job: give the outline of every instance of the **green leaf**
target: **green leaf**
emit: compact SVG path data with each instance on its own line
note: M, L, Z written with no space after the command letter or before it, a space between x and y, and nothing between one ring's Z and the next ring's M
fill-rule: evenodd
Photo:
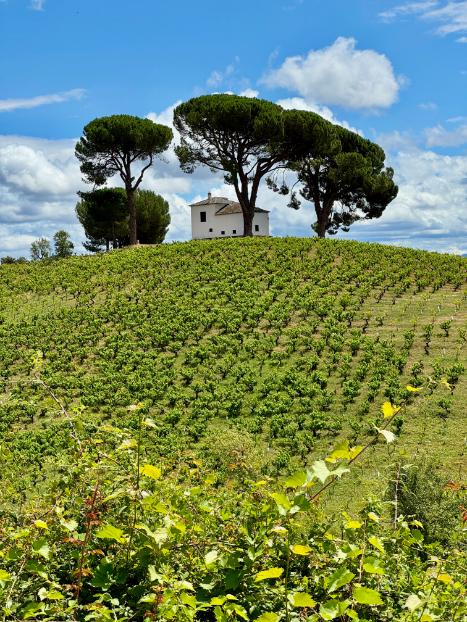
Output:
M40 529L47 530L48 528L48 526L46 522L42 520L35 520L34 523L35 527Z
M292 552L297 555L306 556L312 551L311 547L307 545L303 545L295 544L290 547Z
M47 592L46 597L49 600L63 600L64 598L63 594L62 594L56 590L52 590Z
M103 560L99 564L93 571L93 577L91 583L94 587L103 588L104 590L108 590L114 582L114 579L112 575L113 568L112 564L108 562Z
M350 472L350 469L346 467L342 466L340 466L331 472L331 476L341 478L343 474Z
M49 560L50 556L50 549L45 539L46 538L39 538L39 539L35 541L32 543L32 547L35 552L42 557L47 560Z
M1 569L0 570L0 582L6 582L11 580L11 574L6 571L7 570Z
M300 471L291 476L287 478L284 484L286 488L297 488L302 486L307 482L307 477L306 472Z
M373 606L381 605L384 604L379 593L375 590L368 588L358 586L353 589L353 597L358 603Z
M205 561L206 566L211 566L215 563L218 558L219 554L217 550L211 550L206 554L204 559Z
M249 618L248 617L247 611L240 605L236 603L232 603L228 606L228 610L233 612L239 617L248 622Z
M71 532L76 530L78 526L78 522L72 519L70 520L60 519L60 524L66 529Z
M344 440L336 445L335 449L332 452L326 459L327 462L333 463L341 459L349 459L349 440Z
M324 484L326 480L331 474L324 460L319 460L314 462L311 468L313 475L316 477Z
M117 449L120 450L128 450L133 449L137 447L137 443L135 439L125 439L120 445Z
M289 599L291 604L295 607L312 608L317 604L310 595L304 592L296 592L289 595Z
M262 614L257 618L256 618L255 622L278 622L280 618L278 617L280 616L275 613L269 612L267 612Z
M30 618L35 617L38 612L44 612L44 607L43 603L33 602L28 602L22 611L22 619L25 620Z
M363 524L361 521L355 520L348 520L344 527L347 529L354 530L359 529L361 528Z
M182 592L180 599L182 603L193 609L196 609L196 596Z
M384 567L383 567L381 562L378 558L372 557L368 557L363 565L363 569L367 572L373 574L384 575L385 573Z
M162 473L160 468L154 466L149 464L145 464L144 466L140 467L140 473L145 476L150 478L156 480L160 479Z
M283 573L283 569L281 568L275 567L270 569L262 571L256 574L255 578L255 582L263 581L263 580L279 578Z
M47 579L48 579L48 575L45 566L44 566L38 562L32 559L27 562L27 563L25 567L27 571L36 574L42 578Z
M107 539L116 541L123 544L126 540L122 533L124 533L122 530L111 525L107 525L103 527L95 534L97 538L103 539Z
M415 594L410 594L406 600L404 607L408 609L409 611L413 611L422 604L422 600Z
M292 505L292 504L286 495L282 493L272 493L271 496L275 501L279 508L279 510L282 510L282 514L286 513L287 511L291 509Z
M321 604L320 607L319 612L322 619L328 621L333 620L340 615L339 609L339 605L337 600L330 600L326 602Z
M356 575L343 566L337 570L329 577L328 582L328 587L327 589L328 593L332 593L341 587L349 583Z
M368 540L370 544L381 552L384 553L385 551L383 543L378 537L374 536L369 536Z

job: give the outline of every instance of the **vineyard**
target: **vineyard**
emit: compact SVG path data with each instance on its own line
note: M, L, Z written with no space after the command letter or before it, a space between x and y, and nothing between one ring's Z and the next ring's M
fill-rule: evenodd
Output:
M301 620L460 620L464 617L459 535L443 558L443 536L428 538L430 527L399 512L397 491L409 464L428 465L450 489L451 501L460 508L467 464L465 452L466 350L466 262L460 257L368 244L324 240L258 239L218 240L136 248L96 256L0 267L0 485L0 602L5 620L246 620L265 622Z

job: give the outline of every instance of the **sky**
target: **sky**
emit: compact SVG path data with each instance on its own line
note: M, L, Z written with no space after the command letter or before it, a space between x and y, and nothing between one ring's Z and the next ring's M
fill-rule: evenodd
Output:
M0 255L29 256L30 243L39 237L50 237L59 229L69 230L78 252L83 252L84 233L75 216L76 192L85 189L73 148L89 120L113 114L131 114L171 125L173 107L180 102L205 93L230 92L271 100L287 108L309 109L362 134L385 148L388 166L393 166L400 193L379 219L357 223L337 237L467 254L467 0L238 0L229 3L215 0L0 0ZM172 223L166 240L190 239L190 203L205 197L208 191L235 199L233 188L225 186L222 178L201 167L191 176L182 172L172 149L147 172L142 187L161 193L170 203ZM269 210L272 235L311 237L314 216L311 204L303 204L298 212L286 207L287 201L263 186L257 205Z

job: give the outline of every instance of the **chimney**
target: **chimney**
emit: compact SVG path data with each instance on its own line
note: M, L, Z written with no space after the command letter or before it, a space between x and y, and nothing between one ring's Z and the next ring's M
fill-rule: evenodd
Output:
M211 200L211 196L212 196L210 191L209 193L208 191L208 200L210 201Z

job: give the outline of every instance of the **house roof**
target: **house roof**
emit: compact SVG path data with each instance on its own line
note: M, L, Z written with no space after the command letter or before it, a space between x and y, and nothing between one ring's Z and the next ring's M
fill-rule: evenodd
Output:
M219 207L216 211L216 215L225 215L230 214L241 213L242 211L240 204L225 197L214 197L209 194L207 199L204 199L195 203L191 204L191 207L196 207L212 205L219 205ZM255 213L268 213L268 211L258 207L255 207Z
M221 207L216 211L216 215L225 215L229 214L242 213L241 207L239 203L231 201L227 204ZM255 207L255 213L267 213L267 211L261 208Z

